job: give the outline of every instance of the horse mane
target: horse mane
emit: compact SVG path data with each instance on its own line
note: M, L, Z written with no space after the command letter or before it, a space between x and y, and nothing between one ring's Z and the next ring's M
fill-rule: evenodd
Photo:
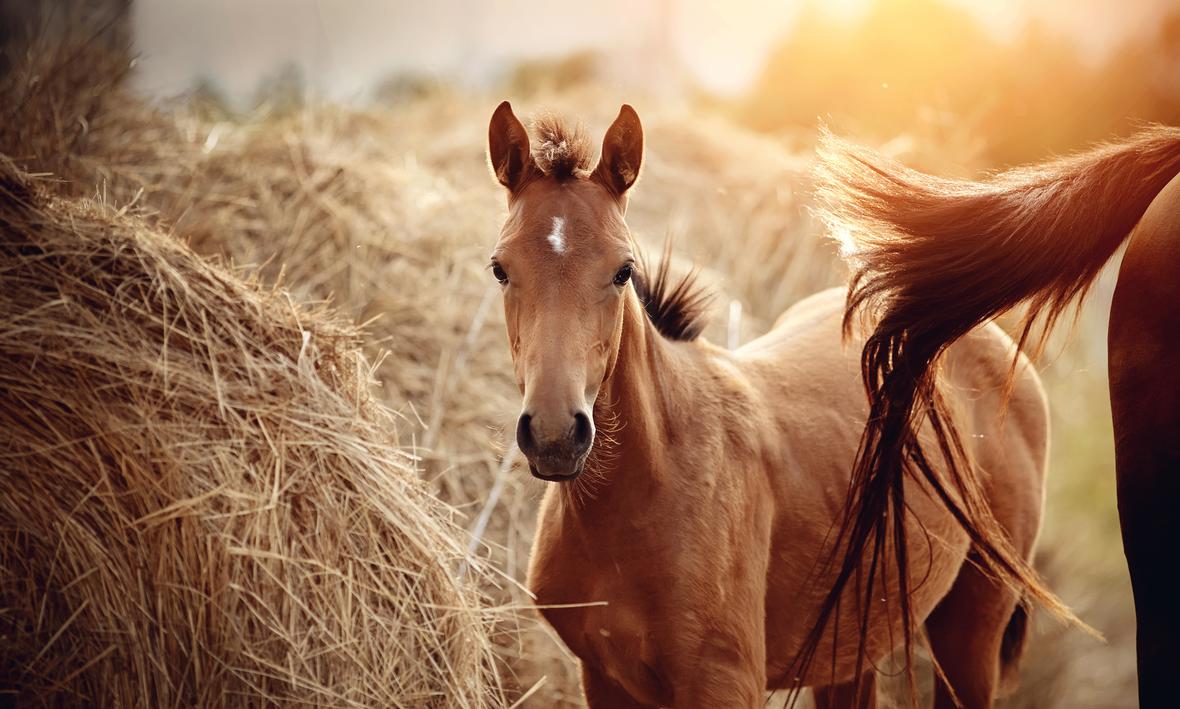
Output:
M849 499L831 559L840 572L791 671L806 669L850 579L862 593L861 563L869 558L868 589L883 574L885 544L895 546L907 665L912 642L905 546L905 476L924 482L967 532L983 566L994 576L1057 615L1085 626L1046 588L1035 571L1015 551L987 505L982 485L938 386L939 363L947 348L970 330L1027 301L1018 352L1036 331L1039 343L1067 309L1082 298L1099 271L1126 238L1158 192L1180 171L1180 129L1152 125L1133 137L1039 165L1000 172L982 181L944 179L917 172L825 133L820 145L817 198L821 215L854 267L843 320L846 338L860 317L876 322L864 345L860 364L870 412L853 467ZM919 442L918 431L928 423L938 449L927 451Z
M541 112L532 118L531 125L538 141L532 152L533 161L542 174L561 180L588 176L593 155L593 148L583 125L579 121L571 125L557 115L550 112Z
M638 264L632 283L650 321L661 335L670 340L679 341L691 341L698 338L708 322L708 311L714 295L697 281L699 273L695 268L676 280L670 273L671 253L671 241L666 241L661 259L655 269L649 269L647 261L642 251L637 250Z

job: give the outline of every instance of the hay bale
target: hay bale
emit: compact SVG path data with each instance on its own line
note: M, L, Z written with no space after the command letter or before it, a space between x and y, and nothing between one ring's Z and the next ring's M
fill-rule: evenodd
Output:
M359 333L324 310L296 306L282 290L262 288L197 257L177 241L101 204L50 197L6 158L0 157L0 463L0 689L22 703L164 706L254 705L487 706L502 703L488 636L489 618L472 589L453 572L467 556L448 510L419 483L412 457L393 443L397 420L370 398L371 367L358 351Z

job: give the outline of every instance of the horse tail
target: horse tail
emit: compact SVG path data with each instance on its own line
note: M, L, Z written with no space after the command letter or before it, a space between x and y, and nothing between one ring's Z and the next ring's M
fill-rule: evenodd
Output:
M1024 345L1035 328L1046 334L1070 304L1080 299L1107 260L1127 237L1158 192L1180 171L1180 128L1149 126L1131 138L1037 166L1008 170L981 181L945 179L916 172L825 133L817 166L819 211L855 266L843 320L847 337L861 312L876 319L860 361L870 412L854 465L849 498L832 560L840 570L796 663L808 664L845 588L869 553L869 589L875 574L883 573L885 543L894 545L907 659L911 648L912 619L909 606L904 523L906 470L923 481L957 520L993 574L1059 616L1081 623L1044 585L1026 560L1015 551L992 513L935 380L941 354L962 335L1023 302L1029 303L1019 344ZM939 473L918 438L919 428L929 423L942 461ZM869 608L862 578L857 581L860 608Z
M1017 689L1018 681L1018 669L1028 634L1031 610L1031 605L1027 600L1022 598L1015 608L1006 626L1001 639L1000 654L1000 671L999 692L1000 696L1008 696Z

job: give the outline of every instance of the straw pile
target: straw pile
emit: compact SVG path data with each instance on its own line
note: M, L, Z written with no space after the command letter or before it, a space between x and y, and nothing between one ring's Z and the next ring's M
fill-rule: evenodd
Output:
M283 292L240 279L122 212L98 203L53 198L5 158L0 163L0 488L0 688L22 702L132 706L263 704L419 706L485 706L499 703L485 612L453 573L466 554L447 511L418 481L413 459L394 444L395 418L369 397L370 366L358 351L359 333L321 308L299 307Z

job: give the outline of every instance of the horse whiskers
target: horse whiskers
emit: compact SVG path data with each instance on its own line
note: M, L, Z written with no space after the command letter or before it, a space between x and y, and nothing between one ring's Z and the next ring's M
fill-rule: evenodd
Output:
M566 486L566 493L568 501L577 508L595 498L601 484L606 482L606 478L602 474L600 470L584 470L583 473Z
M608 481L606 471L612 469L621 452L617 435L624 426L612 402L605 401L595 406L596 431L594 444L584 465L583 473L564 487L568 499L571 503L579 506L595 498L598 491Z

